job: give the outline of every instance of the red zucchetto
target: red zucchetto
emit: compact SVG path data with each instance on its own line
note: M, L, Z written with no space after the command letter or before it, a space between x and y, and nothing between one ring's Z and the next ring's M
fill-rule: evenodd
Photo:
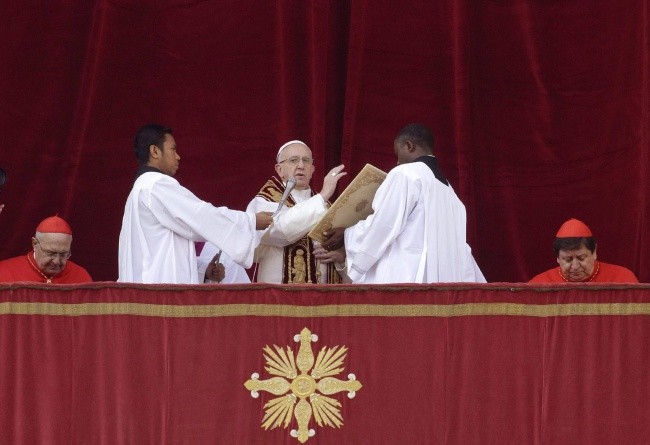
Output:
M581 221L573 218L564 223L557 232L556 236L557 238L582 237L593 237L592 233L588 226Z
M53 216L45 219L40 223L36 229L37 232L44 233L61 233L65 234L72 235L71 229L67 222L63 219L57 216Z

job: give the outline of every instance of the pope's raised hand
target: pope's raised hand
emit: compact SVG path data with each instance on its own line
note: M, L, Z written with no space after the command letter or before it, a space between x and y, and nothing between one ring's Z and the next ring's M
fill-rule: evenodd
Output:
M322 189L320 192L320 194L325 201L328 201L333 194L336 189L337 184L339 179L348 173L344 172L343 173L344 165L342 164L336 167L335 167L325 176Z

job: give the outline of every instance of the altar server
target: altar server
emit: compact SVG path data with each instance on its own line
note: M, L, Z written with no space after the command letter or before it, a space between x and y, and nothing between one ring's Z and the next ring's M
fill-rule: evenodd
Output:
M255 214L231 210L225 207L216 207L200 199L173 178L178 168L180 159L171 129L161 125L152 124L141 127L134 140L135 153L140 165L135 182L126 202L119 242L119 281L142 283L177 283L194 284L199 282L194 241L209 241L225 252L236 262L248 268L251 264L256 243L255 230L268 227L272 220L270 213L262 212Z
M394 149L398 162L378 189L372 203L373 214L346 230L334 229L323 245L327 249L337 248L344 235L348 275L354 283L424 283L447 282L486 282L484 277L473 257L469 246L466 241L466 209L442 172L433 153L434 139L430 130L422 124L409 124L399 132L394 141Z

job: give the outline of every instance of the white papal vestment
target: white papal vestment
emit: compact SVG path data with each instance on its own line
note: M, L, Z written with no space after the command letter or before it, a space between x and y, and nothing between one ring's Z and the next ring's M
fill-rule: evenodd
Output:
M294 243L305 236L326 212L327 206L320 193L311 197L311 189L299 190L294 189L291 193L291 197L297 203L291 207L284 206L280 213L275 217L272 225L264 231L258 232L260 241L255 253L255 260L258 264L258 269L256 273L256 282L282 283L283 277L283 261L284 247ZM248 205L247 212L276 211L278 203L269 201L257 195ZM327 277L327 265L319 263L320 277Z

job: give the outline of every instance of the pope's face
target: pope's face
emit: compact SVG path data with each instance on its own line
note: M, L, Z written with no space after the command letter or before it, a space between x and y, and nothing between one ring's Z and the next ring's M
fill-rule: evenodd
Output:
M303 144L296 143L288 146L281 151L279 160L275 167L277 173L283 182L286 182L292 175L296 181L295 189L300 190L304 190L308 188L315 168L313 164L313 160L311 150Z
M589 278L592 274L594 270L595 261L597 258L596 251L592 252L583 245L580 249L574 250L560 250L558 256L557 261L560 267L562 273L569 281L576 282L583 281Z
M66 266L71 250L72 235L57 233L43 233L39 235L39 239L33 237L32 241L34 253L34 257L38 267L46 276L53 276L59 274Z

